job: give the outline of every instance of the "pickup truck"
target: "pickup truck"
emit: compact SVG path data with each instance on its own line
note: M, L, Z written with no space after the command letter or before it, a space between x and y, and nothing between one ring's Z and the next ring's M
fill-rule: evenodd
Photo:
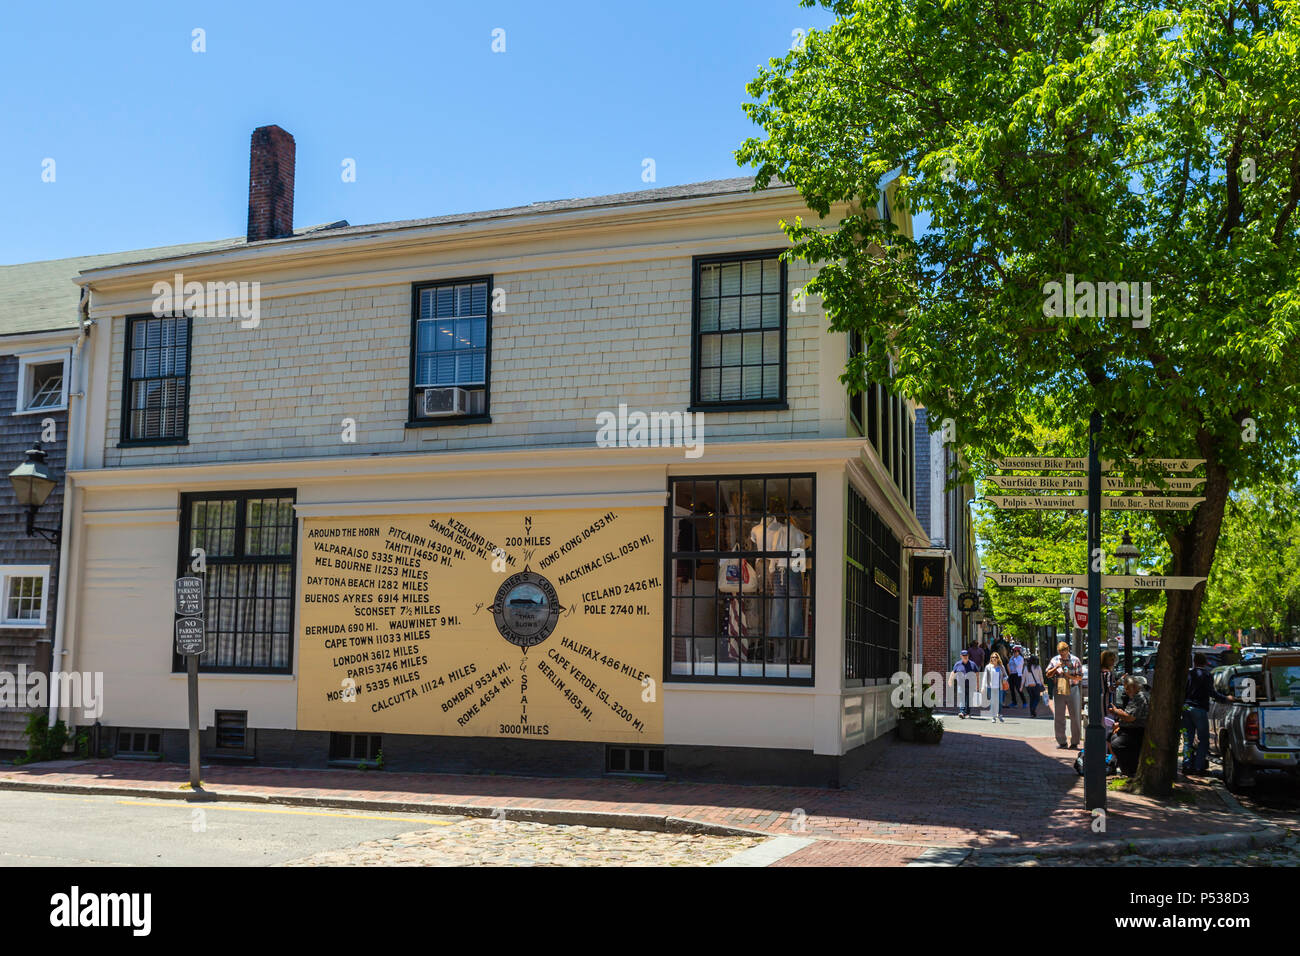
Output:
M1210 734L1222 762L1224 783L1232 793L1256 784L1258 773L1286 773L1294 784L1300 780L1300 652L1287 651L1268 653L1259 661L1217 668L1214 672L1216 689L1235 698L1232 702L1211 701L1209 716Z

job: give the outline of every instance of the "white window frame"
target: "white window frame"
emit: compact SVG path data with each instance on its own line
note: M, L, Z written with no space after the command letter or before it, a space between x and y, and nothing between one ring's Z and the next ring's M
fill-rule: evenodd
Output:
M70 359L70 353L66 348L21 354L17 356L19 362L16 393L16 406L15 415L34 415L66 410L68 406ZM60 405L38 408L27 408L31 381L31 374L35 366L52 363L56 361L63 362L63 381Z
M50 565L0 565L0 629L42 629L46 627L50 596L49 589ZM42 581L42 589L41 612L39 620L11 620L7 617L10 594L10 586L12 579L23 577L40 577Z

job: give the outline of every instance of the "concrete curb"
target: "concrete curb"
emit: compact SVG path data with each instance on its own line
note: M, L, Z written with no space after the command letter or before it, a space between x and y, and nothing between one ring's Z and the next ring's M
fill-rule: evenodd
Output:
M1255 830L1237 833L1194 835L1189 836L1102 840L1095 843L1076 843L1054 846L974 848L971 853L971 863L990 858L1022 857L1076 859L1097 858L1120 858L1130 855L1151 856L1184 856L1267 847L1282 842L1287 836L1286 828L1267 826Z
M0 780L0 790L42 792L173 800L191 803L224 801L244 803L399 813L441 814L471 817L491 817L511 821L635 830L683 834L770 838L774 835L765 832L698 821L676 816L546 808L474 805L413 801L389 801L360 798L339 798L207 790L197 793L178 787L174 789Z

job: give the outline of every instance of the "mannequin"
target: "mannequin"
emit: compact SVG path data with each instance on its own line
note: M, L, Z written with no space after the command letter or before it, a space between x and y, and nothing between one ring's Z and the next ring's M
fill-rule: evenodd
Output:
M768 637L804 637L804 607L802 573L791 568L789 557L769 557L766 561L765 587L772 596L767 631ZM770 515L752 529L751 534L756 550L771 552L791 552L806 549L807 538L801 530L774 515Z

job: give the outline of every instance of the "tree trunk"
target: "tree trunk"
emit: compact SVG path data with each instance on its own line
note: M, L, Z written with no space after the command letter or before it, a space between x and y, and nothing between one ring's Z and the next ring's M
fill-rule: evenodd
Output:
M1178 748L1189 663L1206 584L1199 584L1191 591L1169 590L1153 680L1154 688L1141 758L1134 783L1135 789L1142 794L1155 797L1170 796L1177 770ZM1214 460L1207 436L1201 435L1201 449L1207 460L1206 500L1195 510L1189 522L1167 536L1173 558L1169 576L1208 576L1222 524L1228 493L1227 470Z

